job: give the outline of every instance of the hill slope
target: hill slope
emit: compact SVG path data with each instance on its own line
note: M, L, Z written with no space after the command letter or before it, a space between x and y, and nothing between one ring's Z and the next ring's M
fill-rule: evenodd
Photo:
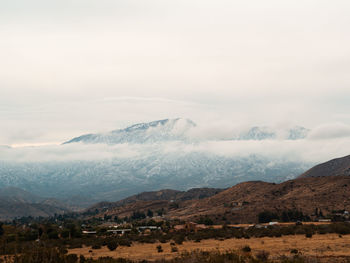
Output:
M43 198L26 191L19 188L11 187L8 187L0 189L0 220L10 220L16 218L29 216L36 217L44 217L51 216L55 214L60 214L65 213L70 211L70 207L57 200L53 199L49 199Z
M291 210L297 210L301 211L305 214L312 216L316 208L321 209L325 216L335 210L350 209L350 177L342 176L333 176L335 177L309 178L302 178L291 180L278 184L259 182L248 182L239 184L228 189L216 195L206 199L182 204L180 209L171 212L172 216L184 218L191 218L201 214L213 216L220 215L224 216L234 222L256 222L258 213L265 211L271 211L280 214L284 211Z
M318 165L310 169L301 175L300 177L311 177L332 176L350 176L350 155L344 157L333 159L324 163Z
M175 202L182 202L188 200L198 200L206 198L218 194L225 189L209 188L194 188L187 191L180 191L168 189L156 191L146 192L141 193L124 199L116 202L102 202L95 205L86 210L91 212L96 211L103 212L107 210L113 211L123 211L123 213L131 212L137 210L145 210L145 204L149 204L149 208L160 209L169 204Z
M202 216L209 216L217 221L233 223L250 223L257 222L259 212L268 211L281 215L283 211L294 210L302 211L306 215L313 217L315 210L322 211L325 216L335 210L350 210L350 176L331 176L315 178L316 177L300 178L287 181L279 184L256 181L241 183L204 199L180 200L173 202L166 200L140 200L115 206L104 207L103 214L122 216L127 216L131 215L133 211L142 211L146 212L149 209L155 211L163 208L166 212L166 217L171 218L178 218L186 220L195 220Z

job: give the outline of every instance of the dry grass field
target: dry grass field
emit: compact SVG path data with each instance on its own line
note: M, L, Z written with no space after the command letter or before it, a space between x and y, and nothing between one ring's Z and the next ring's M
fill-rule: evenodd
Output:
M325 262L336 262L331 259L350 257L350 235L340 236L336 234L327 234L325 235L315 235L311 238L307 238L303 235L295 235L269 238L271 237L243 239L229 239L221 241L212 239L199 242L185 242L181 245L177 245L178 252L171 252L171 247L170 243L141 244L136 243L129 247L119 247L114 251L109 251L107 247L103 247L100 249L93 250L89 247L78 248L69 250L70 254L84 255L86 257L98 258L104 256L109 256L115 258L121 257L139 261L143 259L152 260L165 258L168 259L173 257L184 251L203 250L207 251L214 250L226 251L227 250L237 250L241 251L244 246L249 246L253 254L263 250L268 251L271 258L277 258L282 255L291 256L291 249L297 249L303 256L320 257L330 259ZM160 244L164 252L158 253L156 248Z

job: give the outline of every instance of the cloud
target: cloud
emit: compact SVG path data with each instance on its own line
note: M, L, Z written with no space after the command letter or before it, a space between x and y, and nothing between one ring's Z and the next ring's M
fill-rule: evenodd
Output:
M123 0L119 1L103 0L50 1L38 0L14 0L0 2L0 94L0 144L42 143L63 141L82 133L112 130L134 123L176 117L190 118L199 123L214 123L213 127L204 126L198 135L207 138L228 137L237 130L235 126L269 125L285 120L310 128L329 122L339 122L350 123L349 89L350 81L349 75L350 57L349 1L338 0L331 4L325 0L293 1L257 0L247 1L207 0L197 1ZM227 129L220 128L219 122L229 123Z
M341 138L334 138L331 140L311 139L295 140L297 141L285 140L241 141L227 140L223 141L217 140L207 140L190 143L178 142L167 142L147 144L126 144L112 145L96 144L88 145L79 143L64 145L50 145L31 147L20 147L14 148L0 147L0 159L4 162L60 162L83 161L92 161L135 160L141 160L153 156L152 158L158 158L165 155L177 156L198 153L225 158L244 158L250 156L261 156L272 159L273 161L284 162L317 163L338 157L348 155L350 147L350 137L343 137Z
M312 130L309 135L309 139L318 140L332 139L345 138L350 138L350 125L348 125L341 123L332 123L330 124L325 124L317 127Z
M35 162L39 163L44 162L60 162L83 161L107 161L116 158L121 159L137 157L141 152L139 147L133 147L126 144L122 144L113 146L109 146L101 144L95 144L89 145L77 143L78 144L64 145L56 145L34 146L24 146L20 147L4 148L0 150L0 159L4 162Z

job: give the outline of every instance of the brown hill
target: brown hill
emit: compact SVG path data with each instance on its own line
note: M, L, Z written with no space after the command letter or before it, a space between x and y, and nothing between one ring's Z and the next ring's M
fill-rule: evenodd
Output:
M156 191L146 192L141 193L124 199L116 202L101 202L89 208L86 212L96 212L103 213L107 211L112 211L127 215L133 211L139 210L156 209L160 209L172 203L176 204L188 200L198 200L206 198L218 194L225 189L209 188L194 188L187 191L180 191L168 189Z
M228 189L212 197L199 201L183 203L180 208L169 212L169 215L173 217L192 219L201 215L206 215L213 217L217 220L224 220L223 218L232 222L242 223L251 222L257 222L259 213L265 211L269 211L280 214L284 211L291 210L298 210L309 216L313 215L316 208L323 211L324 216L335 210L350 210L350 177L346 176L332 176L334 177L306 178L300 178L278 184L261 182L248 182L239 184Z
M318 165L310 169L300 176L301 177L311 177L332 176L349 176L350 174L350 155L343 157L334 159Z
M258 222L258 214L264 211L269 211L281 215L283 211L294 210L301 211L306 215L313 217L316 209L326 215L331 213L335 210L350 210L350 176L330 176L316 178L312 177L295 179L278 184L262 182L258 181L241 183L217 194L203 199L170 201L168 200L160 200L138 201L117 207L107 209L100 214L116 215L120 217L129 216L135 211L141 211L145 212L149 209L155 211L163 208L166 212L166 218L177 218L185 220L197 220L203 216L207 216L213 219L217 222L244 223L253 223Z

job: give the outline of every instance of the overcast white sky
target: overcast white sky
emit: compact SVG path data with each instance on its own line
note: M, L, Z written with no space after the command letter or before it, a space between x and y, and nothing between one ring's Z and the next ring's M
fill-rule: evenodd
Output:
M246 125L284 125L297 124L312 128L337 123L337 127L350 125L350 0L305 0L295 1L273 0L178 0L174 1L162 0L0 0L0 144L8 144L60 142L83 133L110 130L136 122L176 117L190 118L197 122L241 124Z

